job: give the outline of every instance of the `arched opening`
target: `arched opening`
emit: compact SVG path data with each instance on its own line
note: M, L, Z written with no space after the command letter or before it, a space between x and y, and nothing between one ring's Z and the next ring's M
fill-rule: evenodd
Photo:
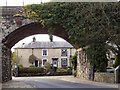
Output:
M3 41L3 42L6 46L10 48L19 41L25 38L26 37L31 36L29 35L40 34L48 34L48 26L44 26L41 24L37 22L33 23L32 23L21 27L15 30L6 36L4 40ZM52 28L54 28L54 32L53 35L55 35L64 39L69 42L70 42L68 36L67 32L66 32L62 26L58 25L52 25Z
M72 45L65 40L59 37L53 35L53 41L50 41L49 36L48 34L36 34L38 35L33 35L26 38L17 43L13 48L12 46L12 59L11 57L12 65L12 75L15 76L37 76L35 75L41 76L43 73L45 77L47 75L52 75L52 76L57 74L61 69L62 71L58 74L61 75L71 75L72 73L72 67L71 56L73 56L75 54L76 50ZM31 67L32 69L32 67L44 69L44 71L38 72L32 72ZM57 71L55 73L54 70L55 66L57 69ZM62 73L63 70L67 70L63 74ZM28 72L26 74L26 70L27 68ZM19 71L16 70L18 70L17 68L19 67ZM68 71L69 69L69 72L66 72Z
M36 23L33 23L20 27L16 29L12 32L6 36L4 40L2 40L3 45L2 48L2 52L3 50L2 55L2 65L3 63L2 68L3 68L2 73L2 81L5 82L3 81L7 81L11 79L12 79L11 70L11 59L10 61L11 57L11 48L19 41L25 38L26 37L31 36L29 35L42 34L48 34L48 27L46 26L44 26L39 23L35 22ZM68 36L66 30L65 32L64 28L59 25L53 25L52 28L54 28L54 33L52 34L62 38L67 41L69 42Z

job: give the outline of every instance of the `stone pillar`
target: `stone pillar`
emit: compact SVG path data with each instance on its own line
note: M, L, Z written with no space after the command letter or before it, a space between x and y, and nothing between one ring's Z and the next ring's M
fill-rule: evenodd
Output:
M9 48L4 45L2 47L2 69L3 67L2 72L3 74L2 79L3 83L4 82L8 81L12 79L11 72L11 59L10 61L11 52Z
M90 80L91 74L90 76L91 69L90 64L87 58L87 56L85 52L82 48L81 48L77 50L77 75L76 76L82 79Z
M0 83L2 83L2 29L0 27ZM1 85L3 84L0 84L0 88L1 90Z

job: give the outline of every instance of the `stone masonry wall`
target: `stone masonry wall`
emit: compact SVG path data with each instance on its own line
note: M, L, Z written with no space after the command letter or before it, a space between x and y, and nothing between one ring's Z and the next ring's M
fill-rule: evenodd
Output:
M2 81L2 72L1 74L2 70L2 29L0 27L0 84Z
M115 74L113 73L96 73L95 72L94 81L99 82L114 83L115 83Z
M94 74L94 78L93 75L93 71L92 67L91 67L89 62L87 58L87 55L86 55L84 50L82 49L78 49L77 52L77 75L75 75L79 78L89 80L93 80L97 82L102 82L111 83L115 83L115 74L114 73L110 73L104 72L106 73L98 72L100 73L95 72Z
M84 50L80 48L80 49L77 50L77 75L76 76L82 79L85 79L90 80L91 76L90 71L91 71L89 62L88 61L87 57Z
M11 59L10 61L11 52L9 48L7 48L4 44L2 47L2 82L4 82L8 81L12 79L11 72Z

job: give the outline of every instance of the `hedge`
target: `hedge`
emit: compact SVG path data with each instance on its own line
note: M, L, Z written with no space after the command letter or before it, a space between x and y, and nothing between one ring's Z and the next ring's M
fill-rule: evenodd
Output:
M52 69L50 72L46 72L46 71L47 70L42 67L19 67L18 70L18 76L54 76L67 75L72 75L72 70L69 68L64 69L62 68L58 68L55 73Z
M43 73L44 72L44 68L40 67L30 67L32 68L26 67L22 67L24 68L19 68L18 71L20 73Z

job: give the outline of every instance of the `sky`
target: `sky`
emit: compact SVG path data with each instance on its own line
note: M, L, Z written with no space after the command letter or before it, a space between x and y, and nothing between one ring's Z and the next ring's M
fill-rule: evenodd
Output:
M0 0L0 6L6 6L6 1L7 1L7 6L23 6L23 1L24 3L24 5L31 4L37 4L41 3L41 1L44 3L45 2L50 2L48 1L57 2L96 2L94 1L99 2L111 2L112 1L113 2L120 1L120 0L5 0Z
M40 4L42 2L40 1L45 2L49 2L51 0L4 0L0 0L0 6L6 6L6 1L7 1L7 6L23 6L23 1L24 3L24 5L31 4Z

